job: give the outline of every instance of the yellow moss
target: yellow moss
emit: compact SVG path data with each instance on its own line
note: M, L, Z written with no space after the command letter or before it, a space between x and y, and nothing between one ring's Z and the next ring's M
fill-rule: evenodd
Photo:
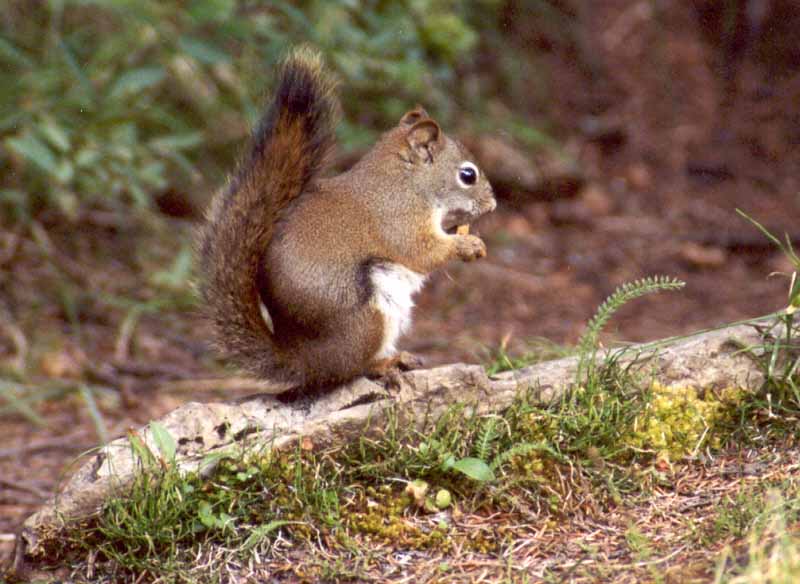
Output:
M352 532L368 536L388 545L396 545L400 542L405 547L413 549L438 549L446 552L452 545L447 531L437 528L429 531L422 529L405 515L406 510L412 506L412 498L406 494L394 492L390 489L372 489L369 493L369 502L364 511L350 513L343 519Z
M740 399L745 391L739 388L726 388L722 390L698 392L695 388L677 385L666 386L656 381L652 386L652 398L644 412L636 419L632 436L626 441L627 445L637 449L655 451L658 457L667 461L676 460L693 453L707 445L718 448L720 437L712 430L729 415L730 405Z

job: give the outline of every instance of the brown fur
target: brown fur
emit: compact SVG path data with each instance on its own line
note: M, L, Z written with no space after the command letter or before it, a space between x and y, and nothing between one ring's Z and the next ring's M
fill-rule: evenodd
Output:
M460 144L446 136L421 107L406 113L397 127L386 133L366 156L347 173L328 179L316 178L332 145L337 106L331 81L323 72L319 56L305 48L292 53L283 65L275 99L255 135L253 149L227 188L215 197L200 237L200 260L204 279L201 289L221 348L231 357L257 375L295 384L306 394L366 373L383 373L397 359L376 357L384 339L384 316L376 305L372 280L374 266L398 264L423 275L455 258L470 260L486 255L482 240L472 235L448 235L433 221L436 207L456 221L465 222L495 207L490 187L483 176L470 190L455 184L460 163L472 158ZM273 335L262 317L259 305L262 301L272 318Z

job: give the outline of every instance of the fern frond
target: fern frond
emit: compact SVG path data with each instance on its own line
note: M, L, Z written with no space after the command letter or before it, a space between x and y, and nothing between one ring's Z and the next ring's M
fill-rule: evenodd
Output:
M551 457L560 462L565 462L565 457L557 451L545 441L535 443L525 442L517 444L510 448L498 454L492 462L490 466L492 470L495 470L515 456L524 456L537 451L546 453Z
M586 330L578 343L579 361L577 381L580 383L582 376L586 369L586 364L593 364L596 353L599 335L615 312L631 300L655 292L671 290L679 290L685 286L685 282L666 276L652 276L646 278L623 284L603 302L587 325Z
M475 457L487 463L491 455L494 444L499 435L497 428L497 419L494 417L488 417L482 426L475 444L474 449Z

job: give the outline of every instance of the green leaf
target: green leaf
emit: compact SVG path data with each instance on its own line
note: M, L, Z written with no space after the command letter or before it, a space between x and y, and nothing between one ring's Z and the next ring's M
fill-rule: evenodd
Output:
M149 141L149 145L156 150L163 153L169 152L175 150L183 150L192 148L202 143L203 139L203 132L191 132L189 133L177 134L154 138Z
M81 102L83 106L88 107L90 106L95 96L95 91L93 86L86 73L76 57L72 48L61 38L59 41L59 51L65 62L68 68L73 74L81 90L82 98Z
M0 118L0 132L5 132L19 127L23 127L29 124L30 116L29 112L23 111L15 111L10 113L4 117Z
M486 462L478 458L466 457L457 461L452 465L452 469L458 471L472 479L482 482L494 481L495 477L494 473Z
M191 247L185 246L178 254L172 265L166 270L157 272L153 275L151 280L154 284L171 289L182 289L190 278L193 261L193 253Z
M190 178L195 178L197 174L196 166L183 154L177 151L165 152L164 156L171 161Z
M207 528L226 529L234 523L234 519L232 516L222 512L218 515L214 514L212 505L206 501L199 502L198 517L203 525Z
M228 448L212 452L204 456L200 463L198 470L201 472L206 472L215 467L222 460L231 458L235 455L233 449Z
M54 178L61 184L66 184L70 182L74 176L74 168L72 164L69 160L65 159L59 162L53 174Z
M442 467L444 471L448 471L452 469L456 461L455 457L451 454L447 454L443 460Z
M225 529L233 525L234 521L234 517L221 511L217 519L217 528Z
M94 165L101 158L100 152L90 147L84 147L75 156L75 163L77 166L82 168Z
M150 200L146 192L142 189L140 185L135 183L131 183L127 185L127 186L133 200L136 205L141 208L146 208Z
M167 183L165 176L165 165L160 159L149 163L136 169L137 178L148 186L159 188L164 188Z
M54 187L52 193L52 195L59 209L68 217L72 219L76 218L79 205L78 197L72 192L64 188Z
M156 421L151 421L149 427L157 447L163 458L169 462L174 462L177 448L177 445L175 440L163 424Z
M213 513L211 504L206 501L201 501L199 504L198 513L198 517L204 526L208 528L212 528L218 525L218 521L217 517Z
M251 550L263 540L268 534L291 522L284 520L276 520L259 526L252 530L242 546L242 550L246 552Z
M206 41L191 37L181 37L178 42L179 48L187 54L202 63L211 65L229 62L229 56L224 52Z
M214 21L218 22L222 22L230 19L233 14L236 4L236 0L193 0L188 7L189 14L199 23Z
M0 38L0 60L6 61L19 67L30 68L34 66L34 62L26 55L15 47L12 43L1 37Z
M6 139L6 144L9 149L38 167L42 170L51 175L56 173L57 161L53 153L45 143L32 133L28 132L19 137L13 137Z
M149 88L151 88L160 83L165 77L165 72L163 68L159 66L153 66L149 67L144 67L127 71L120 75L114 83L109 93L109 97L113 99L118 98L133 93L137 93Z
M25 192L15 189L0 189L0 203L6 203L14 205L25 205L27 197Z
M285 2L275 4L276 11L282 12L289 20L292 26L310 33L316 32L316 29L307 16L302 10L286 2Z
M37 127L39 131L49 143L60 151L65 152L70 149L70 141L67 133L54 119L44 119Z
M474 48L478 40L478 34L463 20L458 15L449 12L433 13L427 14L425 18L420 20L422 37L426 43L436 54L440 54L452 60L456 59L464 55Z
M132 157L129 150L131 145L138 144L138 131L136 123L129 121L116 124L111 128L109 133L114 152L118 154L120 158L127 159Z

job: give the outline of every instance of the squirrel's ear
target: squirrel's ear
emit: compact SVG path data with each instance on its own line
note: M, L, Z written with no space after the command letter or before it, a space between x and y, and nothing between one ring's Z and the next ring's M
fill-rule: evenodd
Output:
M408 131L406 137L406 141L414 158L427 162L431 162L441 148L442 142L442 133L437 123L430 119L424 119L415 123Z
M400 120L399 124L403 126L412 126L416 123L424 119L430 118L429 114L425 110L421 105L417 105L414 109L409 111L404 114Z

